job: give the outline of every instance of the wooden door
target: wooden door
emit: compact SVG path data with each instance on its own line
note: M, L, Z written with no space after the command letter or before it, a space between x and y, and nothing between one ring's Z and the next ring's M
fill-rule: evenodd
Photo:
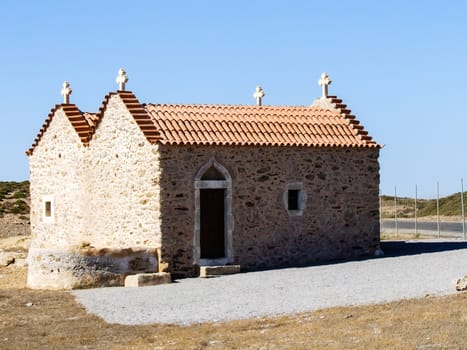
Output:
M202 189L200 192L200 237L201 259L213 259L225 257L225 241L224 234L225 230L224 223L224 205L225 189Z

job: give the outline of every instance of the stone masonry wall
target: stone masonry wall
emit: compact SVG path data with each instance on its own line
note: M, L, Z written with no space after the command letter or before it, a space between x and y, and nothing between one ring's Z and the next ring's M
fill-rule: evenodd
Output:
M149 143L119 97L114 95L109 102L104 116L90 143L86 167L87 177L86 181L87 195L86 217L88 217L83 238L97 248L148 247L155 248L160 247L159 203L159 159L158 146Z
M30 157L31 181L31 227L33 238L29 256L28 286L34 288L72 288L123 284L123 278L127 273L154 272L158 270L158 252L160 248L159 201L159 161L158 146L149 143L118 96L112 96L108 104L105 114L88 147L84 147L63 112L57 111L47 131ZM55 214L53 223L44 223L42 219L43 195L53 195Z
M72 244L74 237L69 232L80 232L82 221L81 206L83 169L79 165L83 163L84 153L84 147L63 111L58 109L47 131L43 136L30 159L31 207L31 228L34 240L33 245L43 248L50 248L63 247ZM51 196L52 204L53 218L47 222L43 215L44 209L43 196Z
M160 146L161 158L161 202L162 258L173 274L185 276L196 275L197 267L193 266L194 190L193 180L197 171L213 157L228 170L232 178L233 249L234 263L239 264L245 269L258 269L298 265L334 259L351 258L373 255L379 246L379 215L378 208L379 176L378 149L346 148L240 147L176 146ZM306 205L301 216L290 216L283 199L289 183L301 183L306 197Z
M85 152L84 147L68 119L61 109L58 109L46 132L30 157L30 175L31 211L30 215L32 240L29 252L29 264L28 285L32 287L40 287L45 281L56 278L60 275L60 269L48 266L44 269L40 268L46 258L41 252L46 251L68 251L77 241L77 237L81 231L82 221L82 189L83 169L79 166L82 164ZM44 196L48 196L47 200L52 201L52 217L44 218Z

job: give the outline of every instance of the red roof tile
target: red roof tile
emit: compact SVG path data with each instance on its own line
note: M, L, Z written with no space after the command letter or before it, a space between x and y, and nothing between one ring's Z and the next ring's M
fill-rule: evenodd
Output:
M381 147L372 140L363 129L341 100L334 98L332 102L340 104L338 109L327 109L316 107L263 106L207 105L183 105L149 104L144 107L161 134L160 142L164 144L249 145L304 146L359 147Z
M106 110L110 98L115 95L119 96L149 142L167 144L220 145L257 145L335 147L381 147L371 138L341 99L331 96L326 102L334 108L298 106L214 105L186 105L154 104L142 105L131 91L117 91L107 95L97 113L83 113L74 105L56 105L49 114L32 146L25 154L31 155L51 121L53 116L58 109L62 109L68 118L84 145L88 145Z
M100 122L103 116L110 98L115 95L119 96L148 140L153 143L157 142L160 138L160 134L155 124L132 92L122 91L118 91L113 93L109 93L104 99L103 103L98 113L92 113L82 112L73 104L65 104L57 105L51 110L42 127L31 148L26 151L26 155L31 155L34 149L37 145L50 124L54 115L58 109L62 109L82 141L83 145L87 146Z
M117 95L121 98L126 107L137 123L149 142L153 143L157 142L160 138L160 134L155 125L152 121L150 117L145 110L136 97L132 92L128 91L118 91L110 93L105 97L103 102L97 114L95 114L94 121L93 129L89 139L91 139L102 118L107 107L109 101L112 96Z
M62 105L57 105L53 108L52 108L41 129L30 149L29 148L26 152L27 155L31 155L34 149L38 144L51 122L56 112L61 109L69 120L71 124L79 136L81 141L84 145L88 144L92 129L88 121L91 119L91 114L88 113L87 116L83 115L76 105L72 104L60 104Z

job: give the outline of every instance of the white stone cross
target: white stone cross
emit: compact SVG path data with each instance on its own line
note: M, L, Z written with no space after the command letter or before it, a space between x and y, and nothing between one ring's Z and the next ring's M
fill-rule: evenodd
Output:
M125 89L125 83L128 82L128 77L124 69L120 67L116 81L118 83L119 87L118 89L121 91L124 91Z
M321 75L320 79L318 82L318 83L322 88L322 96L323 98L327 98L328 96L328 87L332 82L327 73L325 72L324 71Z
M261 86L257 86L253 95L253 96L256 100L257 107L262 105L262 99L265 95L265 94Z
M72 91L69 82L65 81L64 80L61 91L61 95L63 96L63 103L65 104L69 104L69 96L71 95Z

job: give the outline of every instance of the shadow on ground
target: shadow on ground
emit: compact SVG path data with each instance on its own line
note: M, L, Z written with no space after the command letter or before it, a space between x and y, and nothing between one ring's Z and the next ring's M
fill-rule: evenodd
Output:
M408 256L429 253L434 253L448 251L467 249L467 241L445 240L447 241L435 241L431 240L427 241L414 241L396 240L384 241L379 242L384 253L384 257L372 257L374 256L366 257L316 262L314 263L299 265L291 265L280 268L268 268L252 270L242 270L242 272L256 272L287 269L292 268L306 268L314 266L323 266L339 264L354 261L364 261L368 260L395 257Z
M431 241L427 242L415 241L381 241L381 247L384 252L384 257L393 257L413 255L427 253L432 253L464 249L467 249L467 241L447 241L439 242Z

